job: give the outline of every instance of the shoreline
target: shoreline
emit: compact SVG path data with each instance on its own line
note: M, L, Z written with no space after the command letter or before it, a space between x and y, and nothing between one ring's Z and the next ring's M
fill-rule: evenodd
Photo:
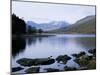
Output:
M51 33L44 33L38 34L39 33L35 34L28 34L16 35L15 34L11 36L14 37L39 37L37 36L41 37L45 36L43 37L50 36L63 35L70 35L68 36L73 35L81 35L88 36L88 35L96 37L96 34L64 34L56 33L58 34L54 33L53 34Z
M72 57L69 56L65 54L66 55L60 55L56 58L55 59L51 56L46 58L38 58L34 59L30 58L22 58L16 61L17 63L23 66L25 67L17 66L19 67L12 67L13 72L11 73L13 73L17 71L24 70L26 74L27 72L27 74L30 73L42 73L40 72L40 68L43 68L41 67L37 67L40 65L49 65L55 63L55 62L63 64L65 65L63 68L63 70L61 70L57 68L52 68L48 67L43 69L44 70L46 70L46 72L55 72L68 71L72 71L85 70L89 70L96 69L96 49L89 49L88 52L93 55L87 55L84 51L79 53L72 54L73 57L74 57L76 58L72 60L75 61L78 65L79 63L80 67L78 68L74 67L70 67L66 66L66 63L71 59L73 58ZM25 70L26 65L28 67L30 67ZM33 66L34 64L34 68ZM30 62L27 62L28 61ZM61 62L62 60L62 63Z

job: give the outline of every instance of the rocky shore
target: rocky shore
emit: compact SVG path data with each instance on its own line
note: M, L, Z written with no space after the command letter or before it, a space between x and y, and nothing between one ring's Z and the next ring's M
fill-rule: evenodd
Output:
M73 60L80 65L80 71L82 68L83 70L86 69L84 70L96 69L96 49L92 49L87 51L93 55L81 54L82 55L78 54L76 55L79 56L75 58L77 59ZM85 68L83 68L83 67L84 67Z
M66 66L66 63L71 59L73 59L67 55L60 55L54 59L52 56L45 58L35 58L37 59L23 58L16 61L16 62L22 66L24 66L22 67L21 67L17 66L19 67L14 67L12 68L12 72L16 72L25 69L23 67L30 67L24 71L26 72L24 73L39 73L40 72L40 68L42 67L38 67L36 66L45 65L50 65L56 62L59 63L65 64L64 68L63 69L63 70L58 69L54 68L49 68L51 67L45 68L43 69L47 72L51 72L66 71L70 71L81 70L85 70L96 69L96 49L91 49L87 51L89 52L87 53L90 53L90 55L86 54L84 51L76 54L72 54L73 58L74 57L76 58L72 61L75 61L80 67L79 68L71 67Z

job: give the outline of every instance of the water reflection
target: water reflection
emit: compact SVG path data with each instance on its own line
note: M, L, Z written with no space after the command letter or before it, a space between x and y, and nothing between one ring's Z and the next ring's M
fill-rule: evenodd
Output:
M70 55L74 53L80 53L78 52L83 51L87 52L86 50L90 49L95 48L95 37L89 36L89 37L82 35L78 37L78 34L77 37L75 35L71 36L73 35L69 36L63 36L59 35L61 36L57 36L43 37L30 37L20 38L22 37L14 38L12 40L12 53L13 57L14 57L16 58L12 59L12 64L13 66L17 66L20 65L16 63L17 60L21 58L33 58L31 59L38 58L46 58L52 56L52 58L56 58L57 56L67 54L68 56L72 56ZM74 67L78 65L73 61L72 60L70 61L65 65L70 66L74 66ZM57 68L59 67L56 66L60 64L54 63L55 64L45 66L41 66L45 68L46 67L52 67ZM60 67L59 68L62 69L62 66L65 66L63 65Z
M26 37L27 45L30 46L33 44L34 46L37 42L41 43L43 39L43 37L28 37L27 39ZM45 36L45 38L46 38L46 37Z
M24 51L26 46L26 44L25 39L20 37L15 37L17 38L13 38L12 41L12 56L15 57L20 53Z
M92 48L95 48L95 37L77 37L79 38L75 37L73 37L59 36L61 37L57 36L53 36L51 37L29 37L23 38L17 37L19 38L14 38L12 41L12 53L13 57L17 56L16 58L26 57L33 58L46 57L53 56L55 57L61 54L66 54L71 55L69 54L76 53L81 51L85 51Z
M45 55L49 56L49 54L55 53L57 56L57 54L59 55L61 53L66 53L71 54L73 52L77 52L83 50L92 49L90 48L95 48L95 38L93 37L87 37L81 38L83 37L78 38L74 37L64 37L66 36L62 37L55 36L51 37L29 37L23 38L19 37L15 38L12 39L12 53L13 57L17 56L17 55L21 56L20 52L21 53L24 53L24 55L29 57L29 56L33 57L37 57L37 53L38 54L41 56L39 57L44 56L44 52L45 54Z
M15 57L21 53L23 53L26 47L26 45L30 46L33 45L34 45L34 47L37 42L41 43L42 42L42 38L44 37L29 37L25 38L19 37L15 37L17 38L13 38L12 41L12 56Z
M27 43L30 47L31 44L35 44L37 40L37 38L32 37L28 37L27 39L26 37Z

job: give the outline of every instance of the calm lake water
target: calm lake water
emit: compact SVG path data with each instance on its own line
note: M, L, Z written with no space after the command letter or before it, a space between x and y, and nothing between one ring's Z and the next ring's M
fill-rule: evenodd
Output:
M70 67L79 67L79 65L73 61L74 57L70 56L74 53L79 53L80 51L84 51L88 54L89 54L88 51L90 49L92 49L96 47L95 44L96 40L95 42L95 35L69 35L61 34L63 35L57 34L56 36L40 37L31 37L19 38L15 38L11 41L13 42L12 49L12 67L16 67L20 66L20 65L16 63L16 59L17 60L21 58L46 58L52 56L52 58L56 58L57 56L66 54L71 57L73 58L66 63L68 64L63 65L65 64L61 64L56 62L54 64L48 65L43 65L39 67L41 67L40 72L44 72L46 71L42 69L47 68L57 68L63 70L63 67L66 65ZM25 68L26 69L22 70L15 73L23 73L25 72L23 71L28 68L30 67L23 67Z

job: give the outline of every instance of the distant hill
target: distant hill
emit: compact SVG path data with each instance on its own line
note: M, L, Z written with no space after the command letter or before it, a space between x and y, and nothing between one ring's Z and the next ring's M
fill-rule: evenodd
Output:
M44 31L49 31L62 28L68 26L70 24L64 21L54 21L47 23L41 23L39 24L32 21L28 21L27 24L28 25L34 27L36 27L38 29L42 29Z
M96 32L95 27L96 29L96 23L95 19L96 19L95 15L91 15L93 16L88 16L79 20L74 24L61 28L56 30L50 31L52 33L75 33L88 34L95 34Z

